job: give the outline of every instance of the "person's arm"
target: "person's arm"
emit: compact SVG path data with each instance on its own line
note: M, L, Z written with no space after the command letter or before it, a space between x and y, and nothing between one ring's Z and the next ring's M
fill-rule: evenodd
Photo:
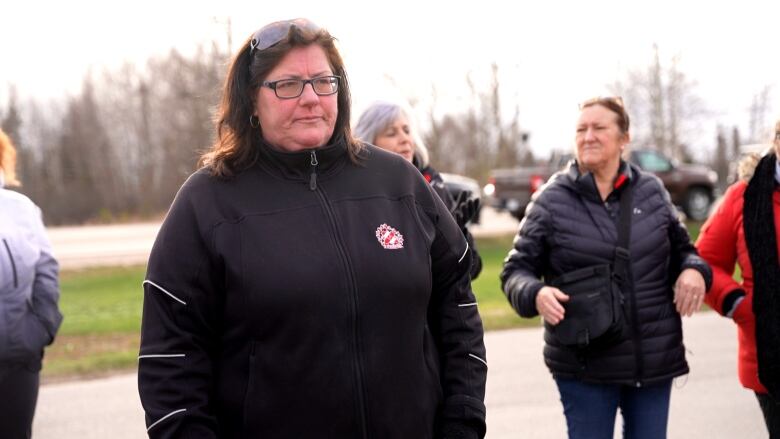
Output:
M474 217L479 210L480 202L480 198L471 198L471 193L468 191L462 191L456 201L441 181L432 183L434 191L444 203L460 228L468 243L470 249L472 262L470 270L470 276L472 280L477 278L481 272L482 268L482 260L476 247L474 239L468 228L468 224Z
M689 316L699 309L705 298L705 294L709 289L712 283L712 272L710 267L699 255L691 240L686 227L677 214L677 210L672 202L668 192L663 186L659 179L655 179L658 189L663 195L665 206L665 211L668 223L668 236L670 244L670 254L671 274L674 278L674 301L677 312L684 316Z
M547 258L547 237L550 233L549 228L551 221L548 209L538 199L529 204L516 236L513 242L513 247L505 260L501 276L502 288L512 306L521 317L533 317L539 314L536 304L537 293L546 285L540 280L543 269L543 265Z
M32 299L33 311L45 329L48 335L48 344L52 343L62 321L63 317L58 308L60 293L58 278L59 266L53 255L51 245L46 233L39 209L36 208L33 227L35 240L40 252L35 268L35 277L32 289Z
M483 266L481 257L476 247L475 241L473 236L470 232L467 227L463 227L462 231L466 239L469 246L472 261L470 271L470 277L472 280L477 278L481 272Z
M463 234L445 206L438 198L434 196L438 212L432 214L435 230L431 253L433 288L428 321L438 346L441 368L441 381L444 397L440 437L444 439L475 439L484 437L486 428L484 399L487 371L485 348L483 339L484 333L475 298L470 286L471 254Z
M713 281L705 300L708 305L722 315L731 316L738 303L745 297L745 293L740 284L733 279L733 274L737 258L738 217L739 211L735 207L737 199L742 194L733 186L727 192L718 208L702 226L696 245L702 258L710 264L713 274Z
M182 438L195 439L218 437L217 426L210 397L214 393L213 382L214 355L218 334L219 292L215 278L219 278L210 247L213 230L207 225L199 224L185 184L173 203L156 239L149 261L146 278L143 283L144 297L138 376L139 393L146 416L147 431L150 438Z

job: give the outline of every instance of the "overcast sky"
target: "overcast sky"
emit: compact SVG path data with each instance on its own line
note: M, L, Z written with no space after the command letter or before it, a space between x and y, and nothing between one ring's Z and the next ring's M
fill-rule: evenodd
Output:
M58 1L12 0L4 5L0 44L3 62L0 71L0 109L6 105L9 84L15 84L20 98L49 99L76 93L85 72L115 67L128 60L141 64L150 56L165 54L173 47L188 53L199 43L215 40L227 43L227 18L231 22L234 50L257 28L273 20L306 16L328 29L338 38L353 87L354 115L376 98L413 97L424 104L430 100L431 83L436 85L441 103L452 109L465 104L467 71L486 84L492 61L499 64L504 103L520 105L522 128L531 132L531 145L537 153L571 146L576 105L582 99L607 93L606 85L651 61L653 43L659 44L662 62L679 55L681 70L698 83L696 91L713 115L706 120L699 146L711 147L715 124L738 125L747 133L748 109L754 94L771 84L774 101L780 96L780 1L741 0L737 1L537 1L519 2L488 0L462 2L442 1L345 2L341 1L179 1L149 0L88 2L83 0ZM780 115L779 103L770 109L767 123Z

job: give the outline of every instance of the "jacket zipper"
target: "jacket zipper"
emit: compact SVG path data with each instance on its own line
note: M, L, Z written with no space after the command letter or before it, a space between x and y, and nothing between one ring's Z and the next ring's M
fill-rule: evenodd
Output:
M632 270L627 265L628 276L632 278L632 279L627 281L630 282L631 294L631 313L632 323L631 328L635 354L636 368L636 380L635 385L637 388L642 387L643 369L642 347L642 343L639 331L638 313L636 293L634 288Z
M310 190L314 191L317 189L316 172L316 167L318 163L315 150L312 150L310 153L311 160L310 161L311 167L311 171L309 185Z
M360 437L364 438L368 438L367 420L368 416L365 401L366 399L364 381L363 362L360 347L362 345L359 328L359 318L358 314L359 304L359 298L357 293L356 282L352 274L352 268L348 253L344 247L342 238L336 225L335 216L331 208L329 201L323 191L317 187L316 180L316 167L318 164L315 152L311 151L311 158L312 171L310 181L310 189L316 192L322 203L332 231L338 252L343 260L349 281L351 296L350 305L353 318L353 337L352 342L354 354L356 381L358 387L357 391L358 407L361 415L360 420L360 426L362 433Z
M643 359L641 350L642 346L638 317L638 311L636 293L633 280L633 272L630 265L630 260L626 264L626 276L625 283L629 286L630 292L630 301L631 323L630 327L632 340L634 345L634 354L636 367L635 384L637 388L642 387L643 369ZM605 206L609 212L609 208L605 201ZM620 218L620 212L618 212L616 217ZM621 303L625 299L621 297ZM617 226L619 229L619 220Z
M13 275L13 282L14 288L18 288L18 277L17 270L16 268L14 259L9 246L5 238L2 240L10 261Z

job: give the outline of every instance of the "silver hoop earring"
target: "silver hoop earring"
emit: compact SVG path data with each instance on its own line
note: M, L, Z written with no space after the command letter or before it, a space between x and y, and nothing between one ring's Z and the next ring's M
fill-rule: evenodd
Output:
M259 118L255 115L250 115L249 122L251 127L252 126L254 128L258 128L260 124L259 123Z

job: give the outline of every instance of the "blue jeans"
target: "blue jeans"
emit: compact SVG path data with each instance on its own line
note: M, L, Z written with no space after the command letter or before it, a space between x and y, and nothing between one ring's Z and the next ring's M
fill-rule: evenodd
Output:
M623 439L666 439L672 380L646 387L635 387L623 385L600 384L586 383L579 380L557 378L556 380L567 423L569 439L613 439L617 409L620 408L623 419Z

